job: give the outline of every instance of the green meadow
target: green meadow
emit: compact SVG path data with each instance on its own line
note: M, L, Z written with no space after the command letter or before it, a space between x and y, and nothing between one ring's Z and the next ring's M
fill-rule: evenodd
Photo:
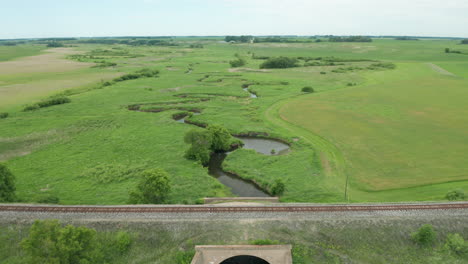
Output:
M37 55L38 54L43 50L45 49L45 45L20 45L18 46L0 46L0 62L2 61L6 61L21 57Z
M233 134L256 132L288 142L292 150L284 155L265 156L252 150L239 149L231 153L223 163L224 169L254 181L267 191L277 178L284 181L287 189L281 199L285 202L341 202L443 200L448 191L461 188L468 191L467 157L468 132L468 80L468 56L464 54L444 53L444 47L468 53L468 47L459 44L459 40L433 40L403 41L380 39L365 43L270 43L232 44L220 43L220 39L176 39L178 46L146 46L79 44L72 48L79 54L63 55L71 62L88 66L56 74L51 70L46 73L28 73L27 83L32 84L23 95L16 93L16 99L0 99L0 111L9 113L8 117L0 120L0 157L17 177L17 195L23 202L35 202L45 196L56 196L64 204L122 204L127 202L129 192L136 187L138 171L151 168L162 168L170 173L172 188L169 203L196 203L201 197L232 196L230 190L208 174L208 169L183 157L188 145L183 142L184 133L196 127L174 121L172 115L185 111L198 111L202 114L189 117L191 122L223 125ZM283 69L259 69L264 60L253 56L324 57L334 57L337 65L305 66ZM71 99L70 103L23 112L24 107L54 94L59 93ZM107 85L106 81L121 75L135 72L144 68L159 70L158 76L117 82ZM25 83L24 74L0 74L0 85L8 87ZM246 65L232 69L228 61L236 59L235 54L245 59ZM76 84L47 90L60 79ZM371 69L374 63L392 63L397 67ZM32 56L33 47L24 46L22 56ZM311 86L316 92L309 94L300 92L304 86ZM202 43L204 48L189 48L192 43ZM36 93L36 86L44 91L32 97L27 94ZM252 99L243 87L259 97ZM139 105L139 111L130 111L134 105ZM0 47L17 51L18 47Z

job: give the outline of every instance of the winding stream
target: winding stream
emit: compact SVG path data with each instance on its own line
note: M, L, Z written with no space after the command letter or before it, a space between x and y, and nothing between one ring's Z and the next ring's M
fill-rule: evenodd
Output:
M214 153L211 157L208 166L208 171L210 175L218 179L221 183L230 188L232 193L240 197L269 197L270 195L265 192L254 183L243 179L235 174L227 172L222 169L222 164L224 160L231 152L226 152L222 153ZM243 136L236 136L236 138L242 141L244 145L243 148L252 149L264 155L281 155L287 153L290 149L289 145L276 140ZM184 116L174 120L180 123L186 123L185 120L188 116ZM199 115L201 113L192 113L195 115Z

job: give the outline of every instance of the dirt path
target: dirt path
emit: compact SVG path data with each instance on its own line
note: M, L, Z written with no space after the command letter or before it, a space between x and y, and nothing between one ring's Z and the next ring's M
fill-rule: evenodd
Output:
M89 67L95 64L91 63L84 63L65 59L66 55L79 53L71 48L55 48L46 50L44 54L34 56L24 57L11 61L0 62L0 75L20 74L29 73L52 72L64 72Z
M427 63L427 65L433 69L435 71L443 75L453 76L455 77L456 75L446 70L435 64L431 63Z

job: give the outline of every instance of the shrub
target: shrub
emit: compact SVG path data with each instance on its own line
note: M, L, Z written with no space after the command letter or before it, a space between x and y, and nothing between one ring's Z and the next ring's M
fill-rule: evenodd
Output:
M116 235L114 243L114 246L119 253L122 254L127 253L130 248L132 241L131 237L130 236L127 232L123 231L119 231Z
M418 231L411 234L411 237L414 242L422 246L427 247L432 246L434 243L436 239L436 233L432 225L428 224L424 224L426 225L421 226Z
M52 204L59 204L59 198L53 195L45 195L47 196L42 196L37 199L36 201L37 203Z
M449 48L445 48L445 53L450 53L450 49Z
M157 204L164 203L167 199L169 193L171 189L169 177L169 174L165 171L161 169L154 169L148 170L142 172L140 181L137 186L136 190L130 193L130 203L143 204Z
M62 96L56 96L52 97L43 101L39 102L38 105L41 108L48 107L54 105L58 105L68 103L72 102L71 101L68 97Z
M271 186L271 191L272 195L279 196L280 196L284 193L285 189L285 185L281 179L276 179L272 187Z
M40 108L38 104L34 104L32 105L28 105L24 107L23 111L31 111L36 110Z
M378 63L374 63L367 67L367 68L371 70L388 69L395 69L396 67L396 65L392 63L384 63L380 62Z
M309 86L305 86L307 87L304 87L300 90L303 92L309 93L313 93L314 91L315 90L311 87Z
M261 64L260 67L261 69L280 68L286 68L297 67L298 65L298 61L296 58L292 58L286 57L280 56L282 57L277 57L271 58Z
M23 110L24 111L29 111L36 110L40 108L50 107L50 106L63 104L68 103L72 102L71 101L68 97L61 95L57 95L59 96L54 96L44 100L38 103L31 105L26 106Z
M465 198L465 194L463 190L459 189L457 190L453 190L447 193L445 198L451 201L460 200L464 200Z
M320 74L326 74L326 72L322 72L324 71L320 72Z
M98 64L92 67L95 68L101 68L112 67L117 66L117 63L110 62L106 62L105 61L101 62Z
M0 119L4 119L8 117L9 115L10 114L6 112L2 112L1 114L0 112Z
M443 249L448 252L453 253L464 256L468 255L468 244L460 235L456 233L457 234L448 234L446 240L445 245L444 243Z
M0 202L12 202L16 200L16 196L15 193L16 189L15 182L15 178L14 176L8 168L4 164L0 163Z
M159 72L158 70L152 70L148 68L143 68L145 69L142 69L133 73L126 74L113 80L115 82L119 82L129 80L133 80L135 79L147 77L147 78L152 77L158 77L156 76L160 73Z
M76 227L69 225L62 227L57 220L46 220L42 221L36 220L30 229L29 236L20 242L22 246L29 258L29 263L62 263L66 264L71 263L100 263L101 257L96 239L96 230L83 227Z
M229 62L232 68L233 67L240 67L245 65L246 63L245 59L239 58L238 59L230 61Z

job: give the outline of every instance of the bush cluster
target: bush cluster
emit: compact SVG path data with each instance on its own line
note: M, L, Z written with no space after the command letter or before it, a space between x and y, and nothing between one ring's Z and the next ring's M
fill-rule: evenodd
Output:
M92 67L95 68L101 68L112 67L117 66L117 63L102 61L100 61L99 64L98 64Z
M71 99L67 97L62 95L57 95L59 96L54 96L35 104L26 106L23 110L24 111L29 111L36 110L40 108L50 107L50 106L63 104L70 103L71 101Z
M280 179L276 179L270 190L271 194L275 196L281 196L284 192L286 188L284 182Z
M240 56L240 55L236 53L235 56L238 59L230 61L229 62L232 68L233 67L240 67L245 65L246 64L246 60Z
M0 119L3 119L8 117L9 115L10 114L6 112L2 112L1 114L0 112Z
M132 241L130 235L126 232L121 231L114 236L99 240L98 233L95 229L84 227L76 227L72 225L62 226L58 220L46 220L42 221L36 220L31 227L28 236L21 241L21 246L26 254L26 263L46 263L75 264L108 263L113 263L112 259L129 251Z
M286 57L280 56L282 57L277 57L271 58L261 64L260 67L262 69L283 68L287 68L296 67L298 66L298 61L296 58L292 58Z
M464 191L460 189L456 190L449 191L446 195L446 199L447 199L451 201L460 200L464 200L466 196L465 195Z
M152 70L148 68L143 68L145 69L142 69L133 73L126 74L113 80L115 82L119 82L128 80L132 80L141 78L158 77L156 76L160 73L159 72L158 70Z
M300 90L303 92L309 93L313 93L314 91L314 90L311 86L307 86L305 87L304 87Z

